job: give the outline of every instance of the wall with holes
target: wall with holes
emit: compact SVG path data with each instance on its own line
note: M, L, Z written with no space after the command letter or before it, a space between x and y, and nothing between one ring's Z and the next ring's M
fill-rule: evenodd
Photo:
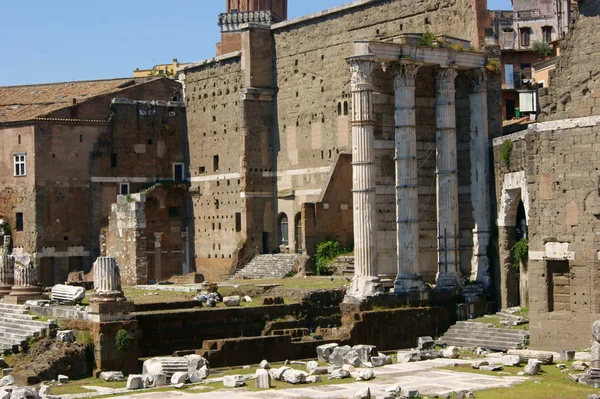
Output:
M188 132L190 148L190 161L191 193L193 208L195 258L194 262L198 271L204 273L206 278L210 280L221 278L229 272L229 267L236 260L242 236L241 221L242 206L240 169L241 165L241 145L240 116L241 110L240 91L243 87L243 75L239 55L213 62L209 62L186 71L185 81L186 87L185 91L188 119Z

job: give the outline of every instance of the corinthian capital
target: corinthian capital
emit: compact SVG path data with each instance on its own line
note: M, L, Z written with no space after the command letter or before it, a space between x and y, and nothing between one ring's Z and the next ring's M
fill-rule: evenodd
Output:
M458 74L457 69L447 68L441 68L437 70L436 79L436 89L441 91L448 90L455 90L455 81Z
M397 89L401 87L415 87L416 78L420 65L412 63L390 63L384 65L384 70L393 74L394 76L394 88Z
M470 93L479 93L486 90L487 76L483 67L478 69L469 70L467 73L470 79Z
M362 85L372 85L373 82L372 75L374 67L374 62L369 60L351 60L349 61L351 76L351 85L353 90Z

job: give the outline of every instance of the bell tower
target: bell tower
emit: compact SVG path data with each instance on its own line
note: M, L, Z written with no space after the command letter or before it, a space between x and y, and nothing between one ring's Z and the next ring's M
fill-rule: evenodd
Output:
M226 0L226 13L220 14L218 24L221 29L221 42L217 44L217 56L241 50L241 38L240 33L241 29L248 24L259 26L268 27L272 24L287 20L288 0Z

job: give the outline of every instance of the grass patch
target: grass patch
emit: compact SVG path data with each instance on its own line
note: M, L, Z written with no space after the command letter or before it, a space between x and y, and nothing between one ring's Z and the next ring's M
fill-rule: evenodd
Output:
M475 322L487 324L492 324L494 328L510 329L519 330L529 330L529 323L521 324L521 325L506 327L499 322L502 320L500 317L487 315L488 316L483 316L478 318L469 320L469 322Z
M64 395L81 394L92 393L96 391L87 389L77 385L71 385L67 384L60 386L51 386L50 390L50 394L59 396Z
M585 398L590 394L597 393L597 390L575 382L569 379L567 373L563 373L557 369L555 365L543 365L540 375L532 377L527 381L519 384L511 388L495 388L475 392L476 399L566 399ZM492 372L473 369L468 365L463 366L443 368L446 370L488 375L499 377L498 372ZM504 367L503 371L511 373L512 376L516 376L519 371L523 371L525 367ZM573 362L566 362L570 366Z
M84 388L83 386L94 386L113 389L121 389L126 387L126 381L115 382L115 381L107 382L101 379L91 377L86 379L76 380L72 380L61 386L57 386L55 385L51 386L50 391L52 395L62 395L77 394L94 392L96 391Z

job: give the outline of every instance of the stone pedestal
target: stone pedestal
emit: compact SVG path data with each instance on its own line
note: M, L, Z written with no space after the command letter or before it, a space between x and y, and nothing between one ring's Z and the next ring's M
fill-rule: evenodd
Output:
M90 304L92 321L101 322L124 320L128 320L131 318L130 314L134 308L133 303L128 301L125 297L121 287L120 273L118 265L115 258L111 257L99 257L94 264L94 285L95 293L90 299Z
M487 251L490 240L490 201L489 186L490 182L489 157L488 117L486 77L484 69L471 71L469 75L471 79L470 89L471 131L470 151L471 171L471 195L473 210L473 217L475 224L473 231L473 253L471 261L471 280L479 282L486 289L491 287L490 262L487 255Z
M27 254L14 256L14 284L9 294L4 297L4 302L8 304L23 304L29 300L48 299L47 295L44 294L42 288L39 284L39 270L32 261L31 255Z
M374 155L374 124L372 72L375 64L372 60L352 58L349 62L352 75L351 79L352 95L352 160L353 182L353 206L355 253L355 273L353 281L347 295L357 298L364 298L375 295L383 291L378 275L377 264L377 219L375 199L376 193Z
M457 175L457 154L455 80L458 72L454 69L442 68L438 70L436 84L436 139L437 155L436 159L437 193L438 245L438 271L436 279L437 288L444 289L453 289L462 285L462 279L460 271L459 246L458 180Z
M9 254L10 236L3 236L3 246L0 250L0 299L4 297L9 294L14 284L14 268L15 260L13 256Z
M395 144L396 190L397 242L397 277L395 283L394 292L399 293L426 289L420 274L419 257L419 214L418 191L416 122L415 99L415 83L419 66L414 64L402 63L389 66L394 74L395 104Z

